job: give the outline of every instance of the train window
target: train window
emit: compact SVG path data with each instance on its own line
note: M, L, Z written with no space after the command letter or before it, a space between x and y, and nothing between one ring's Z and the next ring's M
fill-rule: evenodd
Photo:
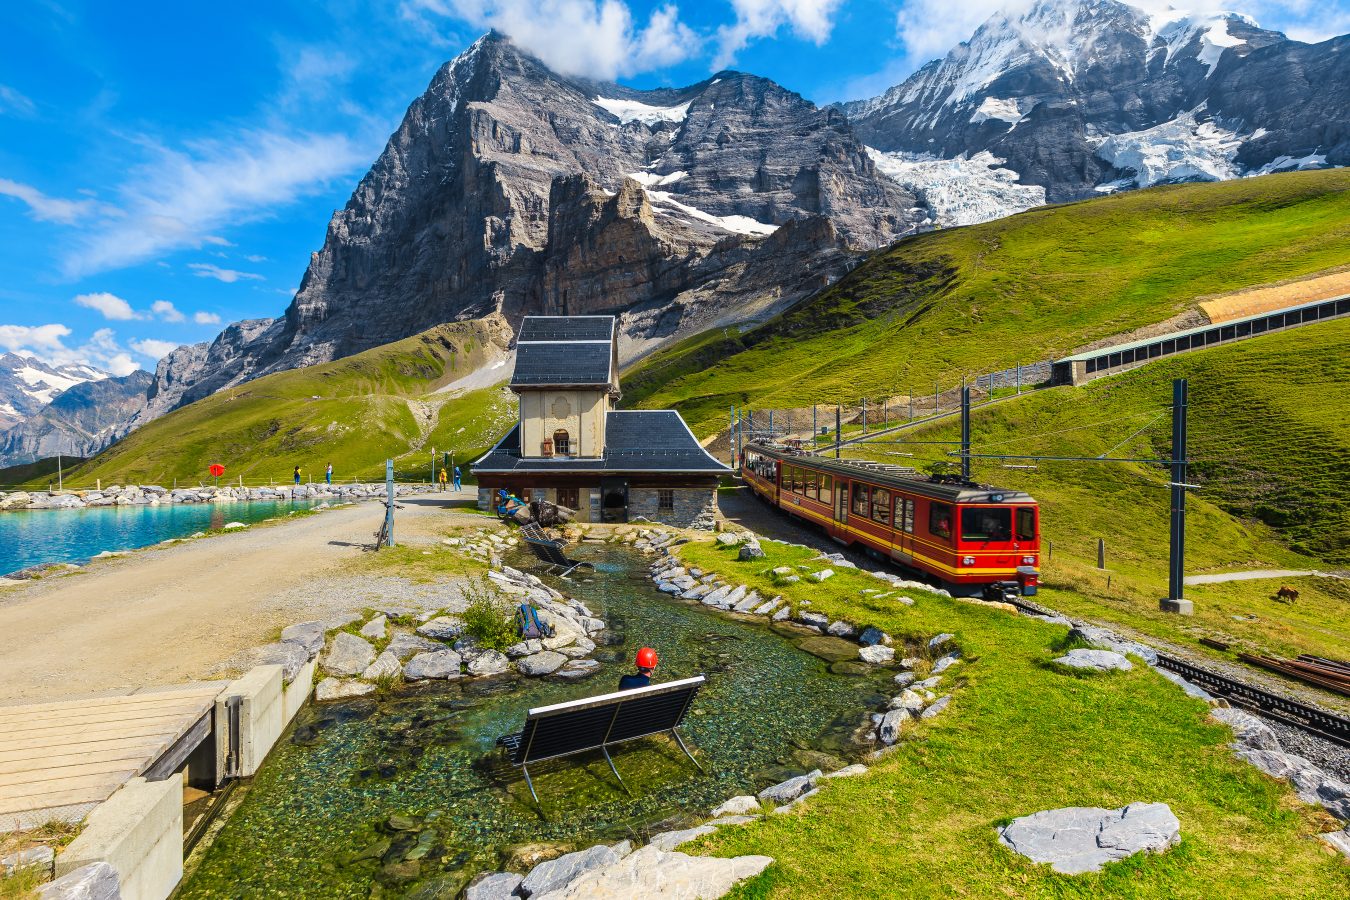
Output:
M870 492L867 486L855 483L854 488L852 512L856 515L866 517L870 517Z
M818 495L818 486L817 488L818 477L817 473L807 470L806 475L805 492L808 497L815 499Z
M898 520L896 524L904 531L912 534L914 530L914 520L915 508L913 500L902 498L897 500L896 511Z
M821 502L828 503L833 503L832 476L826 474L820 475L819 492L819 498Z
M796 491L796 486L795 480L797 471L795 467L785 465L784 469L783 490Z
M963 541L1010 541L1012 537L1012 510L1007 507L972 507L961 510L961 537Z
M934 536L950 540L952 532L952 508L945 504L931 503L929 513L929 532Z
M1017 540L1022 541L1032 541L1036 539L1036 518L1034 509L1030 507L1018 507L1017 512Z
M889 525L891 520L891 492L882 488L874 488L872 494L872 518L879 523Z

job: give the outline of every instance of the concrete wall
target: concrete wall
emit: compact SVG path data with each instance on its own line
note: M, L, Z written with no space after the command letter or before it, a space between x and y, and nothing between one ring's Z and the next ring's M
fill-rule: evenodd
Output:
M628 517L631 522L639 515L651 521L679 527L691 527L712 505L715 495L715 486L691 488L687 487L670 488L673 494L673 510L660 510L659 505L659 488L630 487L628 495Z
M555 431L560 429L568 432L571 446L569 457L599 458L603 456L605 444L605 423L609 405L609 394L604 390L526 390L519 394L519 409L521 432L521 452L524 457L541 457L542 440L553 438Z
M294 717L309 699L314 686L314 677L317 665L317 657L312 659L302 667L291 682L283 685L283 729Z
M283 671L280 665L266 665L256 667L229 685L217 699L216 721L223 725L218 733L228 742L228 720L227 701L232 697L240 697L239 731L240 755L238 770L230 774L249 777L256 772L289 721L286 699L283 688ZM312 667L309 676L312 682Z
M117 869L122 900L166 900L181 879L183 870L183 781L180 773L161 781L148 782L141 778L131 779L90 814L80 835L56 857L55 873L58 877L95 862L105 861Z

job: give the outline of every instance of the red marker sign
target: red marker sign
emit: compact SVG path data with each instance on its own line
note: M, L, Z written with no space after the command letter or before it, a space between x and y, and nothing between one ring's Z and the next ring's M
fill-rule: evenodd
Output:
M208 472L214 477L218 478L224 475L225 471L225 467L220 464L210 464Z

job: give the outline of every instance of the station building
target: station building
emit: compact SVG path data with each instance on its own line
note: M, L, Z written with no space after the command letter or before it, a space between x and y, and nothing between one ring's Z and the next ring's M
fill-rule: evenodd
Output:
M509 386L519 397L519 421L488 453L473 463L480 510L492 509L500 488L528 500L545 500L576 511L578 522L624 522L638 518L681 527L712 526L717 483L731 469L704 451L677 411L670 410L621 410L613 408L621 396L618 371L617 322L614 316L526 316L517 335L515 366Z

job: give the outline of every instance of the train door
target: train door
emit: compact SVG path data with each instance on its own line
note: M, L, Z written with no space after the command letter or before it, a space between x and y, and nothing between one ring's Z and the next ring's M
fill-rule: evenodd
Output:
M893 519L894 536L893 545L895 558L907 563L913 562L914 545L915 501L910 497L896 495Z
M837 480L836 503L836 511L835 518L840 526L846 526L848 517L849 509L850 482L842 478ZM841 528L841 532L845 529Z

